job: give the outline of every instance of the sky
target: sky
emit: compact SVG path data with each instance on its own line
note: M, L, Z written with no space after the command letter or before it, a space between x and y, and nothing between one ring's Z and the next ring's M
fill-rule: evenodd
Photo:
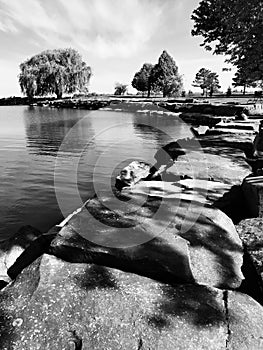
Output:
M160 55L164 49L173 57L179 68L179 72L183 75L185 90L199 91L191 85L199 68L207 68L219 74L219 79L224 92L231 85L235 70L234 68L229 72L223 72L221 68L232 67L224 63L224 57L213 55L200 46L203 38L190 36L193 22L190 18L193 10L198 6L199 0L76 0L72 1L62 0L0 0L0 45L1 49L0 62L0 97L21 96L21 91L18 82L19 64L34 55L48 49L71 47L79 51L85 61L91 68L93 73L90 82L90 92L105 93L114 93L114 87L117 82L129 84L128 90L132 93L137 92L131 86L131 82L135 73L142 67L144 62L156 64Z

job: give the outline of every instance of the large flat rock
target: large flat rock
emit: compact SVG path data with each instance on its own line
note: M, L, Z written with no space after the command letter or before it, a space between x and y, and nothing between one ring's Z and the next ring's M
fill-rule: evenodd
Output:
M204 202L195 200L194 194L184 193L184 188L171 185L176 190L164 189L161 182L145 182L145 186L135 186L122 192L119 207L111 210L114 200L110 197L89 199L84 208L70 220L67 226L61 230L58 236L51 244L50 253L67 261L78 262L95 263L137 273L149 277L159 280L177 283L196 283L225 288L239 288L243 277L241 270L243 259L243 251L241 241L238 236L232 221L222 212L216 208L207 206Z
M50 256L44 255L23 271L13 283L0 292L0 304L1 316L0 323L1 333L0 344L1 350L58 350L71 349L84 350L88 349L97 350L105 349L112 350L121 349L196 350L206 349L214 350L232 349L236 350L251 349L260 349L263 333L262 327L263 315L262 307L247 296L243 296L238 293L231 292L229 298L226 292L201 286L185 285L174 286L153 281L144 277L114 269L91 264L71 264Z
M178 176L182 175L186 175L195 179L212 179L219 182L232 185L240 185L245 177L251 173L251 170L249 166L246 162L242 151L236 149L226 148L218 148L215 150L212 146L201 151L188 151L185 156L180 156L177 161L170 165L170 164L165 168L161 174L163 181L170 181L178 179Z

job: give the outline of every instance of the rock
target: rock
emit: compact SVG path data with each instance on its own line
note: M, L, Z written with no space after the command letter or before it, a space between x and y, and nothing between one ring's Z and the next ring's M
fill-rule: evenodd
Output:
M263 104L261 103L252 103L254 104L250 104L242 105L240 106L245 108L245 112L249 117L254 116L262 116L263 114Z
M215 127L215 129L233 129L237 132L241 131L240 130L248 132L250 131L254 133L256 131L256 127L254 123L238 123L232 122L230 123L218 123Z
M6 241L1 243L0 248L0 281L4 281L9 282L10 279L7 273L8 269L13 265L16 260L27 247L36 239L42 234L40 231L30 226L23 226L13 237Z
M248 203L249 212L249 217L263 217L263 176L249 176L244 179L242 186L242 190L247 203Z
M45 254L23 271L13 283L0 292L0 301L1 317L0 321L1 333L0 344L1 350L52 350L77 349L110 350L121 349L196 350L206 349L215 350L232 349L259 349L260 339L263 335L261 324L263 315L262 307L248 297L234 292L228 293L203 286L183 285L174 286L153 281L147 278L113 269L91 264L70 264Z
M111 209L115 199L107 198L93 199L88 201L85 208L71 219L68 225L62 229L57 237L51 244L49 253L68 261L77 262L95 263L132 272L166 282L185 283L196 283L225 288L239 288L243 277L241 270L243 255L242 245L231 220L223 213L215 208L205 206L203 202L198 202L193 195L184 198L187 193L174 184L174 191L171 196L171 189L164 190L161 183L146 182L144 187L139 187L128 188L122 192L119 208Z
M175 142L172 142L159 149L154 156L157 161L154 167L163 181L173 181L173 176L175 180L184 175L197 179L213 179L220 182L235 185L241 185L244 178L252 172L243 154L244 150L248 153L253 150L253 145L247 135L239 142L237 136L221 135L214 135L212 136L206 136L198 138L186 139L180 139ZM164 165L161 170L159 168Z
M117 176L115 186L118 190L120 190L124 187L129 186L131 186L137 183L140 179L145 178L149 175L150 167L150 165L146 163L137 161L134 161L131 163L122 170L121 171L119 176Z
M224 117L214 116L210 114L194 113L181 113L179 116L184 122L189 123L194 126L197 125L197 126L201 125L205 126L214 127L218 124L221 123L228 121L232 121L235 117Z
M211 147L214 151L214 153L220 153L221 149L230 148L228 153L230 156L233 149L241 150L245 153L247 157L251 156L253 153L253 143L254 135L245 133L240 134L235 132L236 133L215 134L211 134L210 130L204 137L200 137L198 140L203 150L209 150ZM214 130L215 133L218 130Z
M216 104L201 103L187 104L181 105L183 104L175 104L167 102L161 102L157 104L159 105L159 106L169 110L170 111L178 113L178 112L187 113L195 113L206 114L217 116L238 116L242 114L243 113L248 113L247 109L243 106L238 105Z
M246 219L239 223L236 227L237 231L245 246L247 251L250 256L254 266L260 279L258 280L260 289L263 297L263 229L263 218L253 218L251 219Z
M83 109L94 110L105 107L109 106L110 102L110 100L106 100L86 99L61 99L59 100L50 101L48 105L48 106L52 107L61 108L78 108Z
M251 173L250 167L244 159L243 153L240 150L227 148L219 148L211 147L202 150L197 148L194 152L192 149L185 150L186 154L179 157L177 161L168 163L159 173L163 181L174 181L178 180L178 177L185 175L195 179L212 179L224 184L235 185L242 185L243 179ZM158 164L155 165L158 171Z
M227 341L227 345L226 349L233 350L256 350L263 349L263 342L262 329L263 315L261 309L263 308L256 301L244 294L232 292L228 292L228 296L226 305L228 322L229 336Z

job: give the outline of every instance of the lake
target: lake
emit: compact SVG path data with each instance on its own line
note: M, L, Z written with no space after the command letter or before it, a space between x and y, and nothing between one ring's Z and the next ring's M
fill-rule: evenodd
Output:
M114 183L115 177L122 168L133 160L144 160L153 164L155 151L173 139L190 136L189 128L174 115L147 111L142 109L138 112L125 112L121 110L103 110L92 111L73 109L55 109L43 107L15 106L0 106L0 216L1 220L0 233L0 240L4 240L16 233L19 228L24 225L31 225L44 232L60 222L64 217L79 207L81 198L83 203L97 191L107 191L110 183ZM94 190L94 180L98 186ZM62 202L63 208L62 213L60 208Z

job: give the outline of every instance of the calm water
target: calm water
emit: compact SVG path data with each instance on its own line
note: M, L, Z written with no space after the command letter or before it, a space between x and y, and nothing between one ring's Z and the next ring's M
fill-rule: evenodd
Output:
M63 213L69 214L79 206L79 200L76 194L75 177L77 181L77 189L83 201L94 194L94 175L102 190L107 182L114 178L120 169L132 160L139 159L154 162L154 154L159 147L169 142L169 138L163 131L167 131L174 139L189 136L189 130L173 116L157 114L141 113L131 113L116 111L95 111L55 109L21 106L2 106L0 110L0 214L1 221L0 230L0 241L14 234L22 225L32 225L44 232L63 219L56 195L55 186L59 197L63 196Z

